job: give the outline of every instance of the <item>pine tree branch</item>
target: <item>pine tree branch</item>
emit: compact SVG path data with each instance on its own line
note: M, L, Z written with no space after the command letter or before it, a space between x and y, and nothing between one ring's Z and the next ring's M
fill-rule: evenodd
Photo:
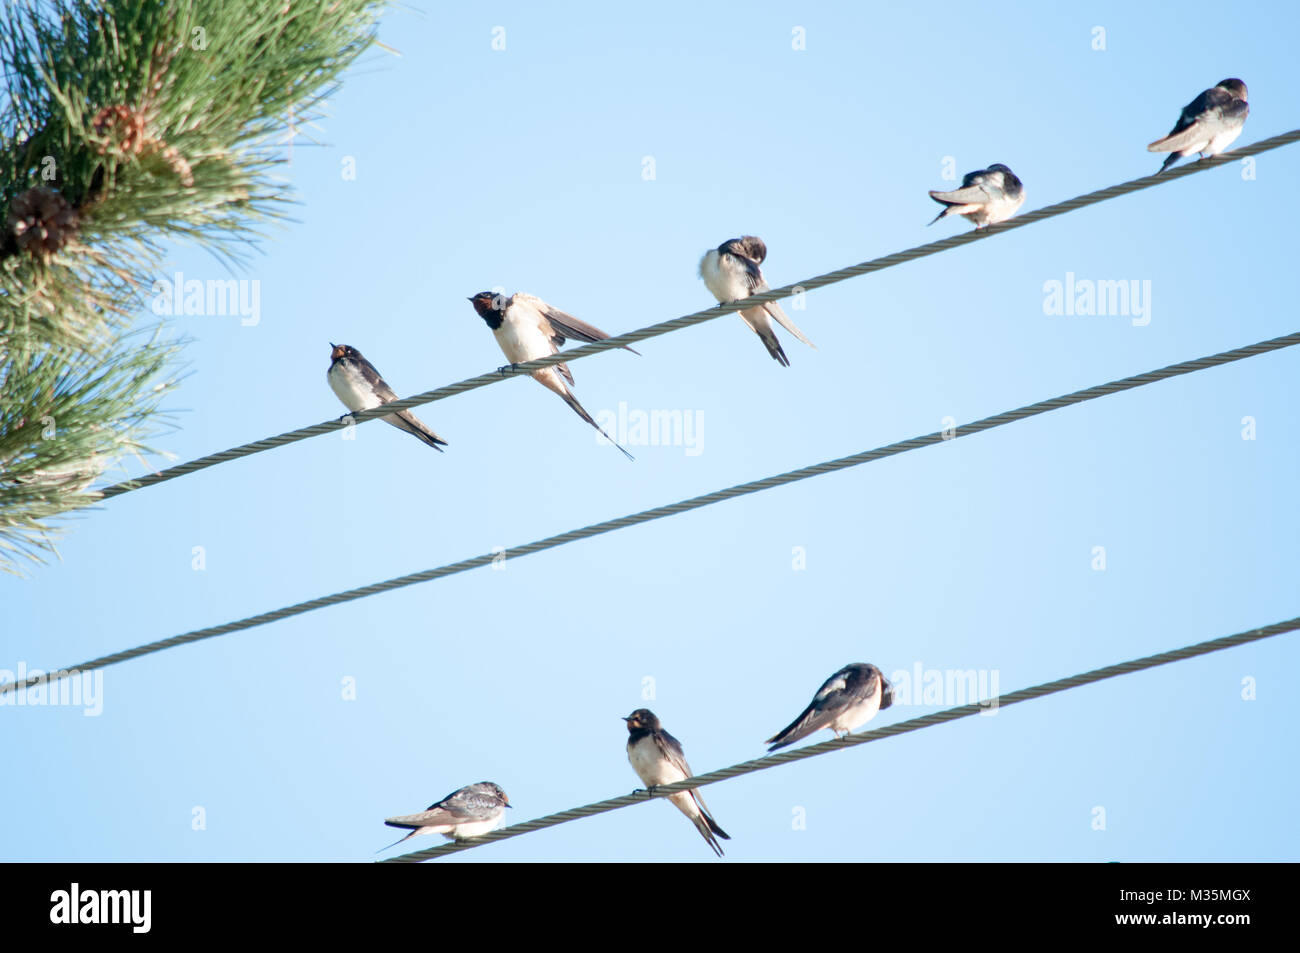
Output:
M125 452L147 453L146 440L159 427L159 401L175 384L174 363L182 343L165 335L145 341L129 333L167 247L178 240L195 243L231 265L239 265L268 224L284 217L289 200L273 173L287 116L308 123L345 68L372 43L375 21L387 0L44 0L13 0L0 15L0 307L0 570L50 554L50 519L93 500L85 477L113 465ZM51 438L43 418L58 420Z

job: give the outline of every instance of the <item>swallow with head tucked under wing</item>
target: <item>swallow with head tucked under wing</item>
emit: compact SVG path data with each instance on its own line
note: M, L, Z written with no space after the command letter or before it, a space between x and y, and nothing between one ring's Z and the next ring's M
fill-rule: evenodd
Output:
M332 389L344 405L352 412L362 412L396 400L398 396L379 374L372 364L352 346L331 344L331 364L327 373L327 379ZM428 445L440 451L447 442L439 437L408 409L382 417L384 421L416 437Z
M839 670L824 683L804 711L788 726L765 742L770 745L769 752L789 745L823 728L830 728L837 737L848 734L873 718L878 711L891 706L893 702L893 687L877 667L866 663L852 663Z
M1249 112L1246 85L1240 79L1230 78L1222 81L1213 88L1204 91L1183 109L1177 122L1168 135L1148 145L1148 152L1170 152L1158 172L1163 172L1181 158L1198 153L1206 157L1220 154L1240 135Z
M1000 163L964 176L961 187L952 191L929 191L930 198L946 207L929 224L931 225L949 215L961 215L979 228L1002 222L1015 215L1025 201L1025 192L1022 181L1005 165Z
M519 292L507 298L485 291L468 298L475 310L492 331L501 349L512 365L552 356L568 338L588 343L608 339L610 335L550 305L536 296ZM581 405L570 389L574 379L566 364L560 363L531 372L534 379L561 397L580 417L594 428L630 460L635 458L610 437ZM639 353L628 347L624 347L633 353Z
M662 727L656 715L647 709L638 709L624 719L629 732L627 751L629 761L640 779L652 792L655 787L684 780L692 776L680 743ZM720 858L724 854L716 838L731 839L714 821L698 791L693 789L670 795L669 800L689 818L706 841Z
M386 850L416 835L438 833L450 840L459 840L482 835L496 828L504 816L504 810L511 807L505 792L494 782L479 782L462 788L434 803L426 811L416 814L389 818L384 821L387 826L411 830L404 837L380 850Z
M767 255L765 243L756 236L744 236L724 242L704 254L700 262L699 272L708 289L720 303L728 303L770 290L760 268ZM816 348L791 320L775 300L740 312L741 317L760 338L771 356L783 366L789 367L790 363L775 332L771 322L772 317L804 344Z

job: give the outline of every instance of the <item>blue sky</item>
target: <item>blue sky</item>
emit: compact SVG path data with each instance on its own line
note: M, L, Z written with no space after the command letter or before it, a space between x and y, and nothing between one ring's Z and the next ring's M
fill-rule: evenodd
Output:
M1294 411L1299 354L1286 350L736 502L105 669L98 716L73 708L5 708L0 733L13 772L0 797L6 860L368 860L391 838L382 818L412 811L473 780L500 782L521 820L633 789L621 716L644 704L657 712L700 772L753 757L841 664L988 672L1004 691L1296 616L1300 424ZM695 267L703 251L741 233L763 236L774 286L964 230L951 219L927 228L948 156L958 174L1003 161L1026 182L1027 210L1156 170L1161 158L1145 151L1199 91L1230 75L1248 82L1252 109L1243 144L1296 126L1295 11L1272 6L1090 4L1076 13L1027 5L750 4L739 8L668 3L636 10L503 4L471 11L421 4L391 11L379 33L402 57L375 50L350 71L311 143L299 138L286 171L299 206L235 277L259 282L260 319L182 314L171 325L194 339L167 449L184 460L342 413L325 380L330 340L357 346L403 396L496 368L503 358L465 297L496 286L529 292L613 333L710 306ZM442 455L382 423L308 441L124 496L73 521L58 563L1 582L3 666L55 667L923 433L1082 387L1297 330L1288 191L1300 175L1300 147L1294 146L811 294L793 317L819 349L782 337L793 366L781 369L736 316L572 365L586 408L681 411L698 424L698 446L634 446L631 465L537 384L518 379L416 410L450 445ZM1300 703L1282 677L1300 658L1294 635L1267 641L706 788L732 861L919 860L1297 860L1295 735ZM671 806L655 802L439 861L714 861L701 839ZM1150 316L1045 314L1045 283L1077 279L1149 281ZM177 247L161 277L226 279L224 265ZM897 705L877 726L934 708Z

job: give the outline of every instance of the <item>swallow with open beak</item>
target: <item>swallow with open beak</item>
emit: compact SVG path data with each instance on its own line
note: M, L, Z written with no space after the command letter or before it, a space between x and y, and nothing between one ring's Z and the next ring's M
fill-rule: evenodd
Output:
M640 779L652 792L655 787L684 780L692 776L692 772L684 757L683 749L678 741L662 727L658 718L649 709L638 709L624 719L629 732L627 752L630 763ZM719 857L724 855L717 838L730 839L711 816L697 789L672 794L669 799L679 810L689 818L706 841Z
M1204 91L1183 109L1176 124L1168 135L1148 145L1148 152L1170 152L1158 172L1163 172L1181 158L1199 153L1206 157L1222 153L1242 132L1249 110L1246 85L1240 79L1230 78L1222 81L1213 88Z
M441 834L449 840L459 840L483 835L496 828L503 818L505 809L512 807L505 792L496 783L484 781L465 786L431 805L426 811L417 814L392 817L385 820L386 826L410 830L404 837L382 849L386 850L412 837L423 834Z
M837 737L848 734L873 718L879 711L893 704L893 687L875 665L863 663L852 663L839 670L823 684L807 707L791 724L765 742L771 745L770 752L789 745L823 728L830 728Z
M484 291L468 298L476 312L492 331L499 346L512 365L552 356L569 338L588 343L608 339L610 335L550 305L536 296L519 292L509 297ZM630 460L635 458L609 436L582 406L571 391L574 379L566 364L559 363L531 372L534 379L558 395L586 422L594 428Z
M979 228L999 223L1015 215L1025 201L1025 192L1022 182L1005 164L997 163L988 168L964 175L960 188L952 191L929 191L930 198L946 207L928 224L932 224L949 215L961 215Z
M331 363L327 373L327 379L332 389L349 411L358 412L375 408L398 399L397 395L378 373L374 366L352 346L331 344ZM408 409L382 417L384 421L416 437L428 445L440 451L447 442L438 436Z
M744 236L724 242L705 253L700 262L699 272L708 289L720 303L728 303L770 290L760 268L767 255L765 243L756 236ZM815 345L799 330L775 300L740 312L741 317L760 338L771 356L783 366L789 367L790 363L774 330L771 319L775 320L799 340L815 349Z

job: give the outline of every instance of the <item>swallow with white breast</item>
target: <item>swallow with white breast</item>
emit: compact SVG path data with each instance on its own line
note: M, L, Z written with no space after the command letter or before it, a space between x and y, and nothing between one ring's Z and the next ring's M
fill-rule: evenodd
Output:
M352 346L331 344L331 363L327 373L327 380L332 390L349 411L358 412L375 408L398 399L397 395L378 373L374 366ZM384 421L416 437L426 444L440 451L447 442L438 436L408 409L382 417Z
M765 243L756 236L744 236L724 242L704 254L699 265L699 272L708 289L720 303L728 303L770 290L760 268L767 255ZM760 338L771 356L787 368L790 364L771 323L772 317L800 341L816 349L810 340L799 330L775 300L740 312L741 317Z
M1213 88L1204 91L1182 109L1178 120L1168 135L1148 145L1148 152L1170 152L1158 172L1163 172L1181 158L1198 153L1206 157L1221 153L1240 136L1249 112L1247 88L1241 79L1230 78L1222 81Z
M837 737L848 734L873 718L879 710L890 707L893 702L893 688L878 667L865 663L852 663L839 670L823 684L807 707L791 724L765 742L770 745L769 752L785 747L823 728L829 728Z
M1025 191L1022 182L1006 165L999 163L964 176L960 188L952 191L929 191L930 198L946 207L929 224L931 225L949 215L961 215L979 228L999 223L1015 215L1025 201Z
M588 343L608 339L610 335L550 305L536 296L519 292L508 298L485 291L468 298L475 310L492 331L499 346L512 365L552 356L568 338ZM570 389L575 380L566 364L559 363L531 372L535 380L561 397L580 417L594 428L630 460L635 458L610 437L581 405Z
M496 828L504 816L504 810L511 807L506 794L498 784L484 781L465 786L431 805L426 811L417 814L392 817L385 820L386 826L410 830L404 837L382 849L386 850L417 835L438 833L450 840L460 840L483 835Z
M650 791L661 785L674 783L691 777L692 773L679 742L661 726L659 719L649 709L638 709L624 719L629 732L627 747L628 759L638 776ZM690 819L709 845L720 858L724 854L716 838L730 839L711 816L698 790L690 790L671 795L669 800Z

